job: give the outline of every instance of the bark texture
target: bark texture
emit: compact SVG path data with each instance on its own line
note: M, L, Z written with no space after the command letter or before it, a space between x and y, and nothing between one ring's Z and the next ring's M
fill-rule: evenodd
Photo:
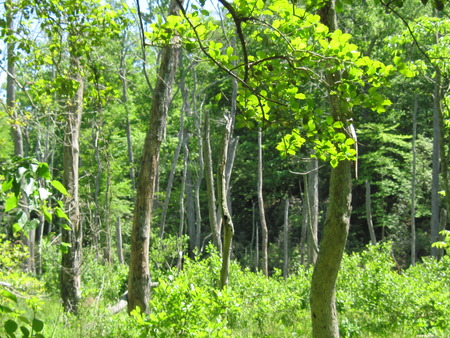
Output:
M263 194L262 190L263 184L262 151L262 132L260 127L258 134L258 171L257 192L259 211L260 219L262 234L262 245L263 257L262 270L267 278L269 273L268 268L268 229L266 221Z
M150 229L159 160L160 147L164 137L166 128L166 123L180 48L178 39L175 35L170 44L162 48L158 74L154 90L150 116L150 122L144 145L138 181L131 238L131 257L128 282L128 313L138 307L144 312L149 312L150 288L149 255ZM168 15L178 15L176 0L171 0Z
M352 164L348 161L341 161L331 172L329 191L329 203L324 226L324 231L317 260L314 269L312 278L310 299L313 336L318 338L339 337L339 330L335 298L336 282L348 234L351 210L351 195L352 179L351 170ZM333 118L342 121L345 126L349 125L346 116L350 115L348 111L344 111L341 106L339 97L330 93L335 84L342 80L338 73L328 73L326 79L329 87L329 102ZM319 11L322 23L329 27L330 31L337 30L337 23L335 7L335 0L327 2ZM340 131L352 136L351 125Z
M64 139L63 160L64 173L63 176L63 182L69 194L65 202L66 212L69 218L71 230L62 228L62 241L71 245L66 252L62 254L61 279L61 297L65 311L77 313L78 309L78 304L81 294L81 260L82 238L82 228L80 219L79 202L79 138L81 121L83 109L83 103L84 85L79 58L72 57L71 64L73 76L78 86L75 95L68 108Z

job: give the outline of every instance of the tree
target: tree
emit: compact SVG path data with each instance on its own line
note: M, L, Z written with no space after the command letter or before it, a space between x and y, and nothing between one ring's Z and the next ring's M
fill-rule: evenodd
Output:
M160 149L166 129L166 122L175 75L177 67L180 44L179 37L175 34L166 45L162 47L158 75L154 89L150 114L149 128L145 139L137 185L131 241L131 257L128 284L128 313L139 307L142 312L149 312L150 287L149 254L150 229L153 209L153 204L159 160ZM177 1L171 0L168 12L169 16L178 16Z

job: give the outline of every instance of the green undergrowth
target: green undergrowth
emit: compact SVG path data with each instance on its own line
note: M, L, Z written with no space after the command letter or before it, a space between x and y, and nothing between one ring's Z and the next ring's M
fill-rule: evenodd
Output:
M2 248L5 253L0 257L1 305L0 317L2 324L0 336L31 337L251 337L311 337L309 306L309 286L312 270L301 267L285 281L278 270L269 278L241 267L238 263L232 262L230 272L230 286L220 291L218 287L218 277L221 262L218 254L211 247L205 257L193 260L185 257L182 271L174 269L161 270L156 273L158 285L152 289L151 312L148 316L135 310L130 317L125 311L114 315L109 314L108 307L116 302L126 287L127 267L114 262L108 265L100 260L94 252L86 251L84 255L83 276L83 295L78 316L63 313L56 288L58 275L56 268L52 268L48 256L44 261L45 274L39 279L21 272L19 261L24 258L22 249L2 239ZM418 335L449 336L450 331L450 258L446 256L438 262L428 258L414 267L399 271L391 255L391 243L385 243L380 245L367 247L365 251L345 256L339 277L336 298L342 337L410 337ZM47 254L57 255L57 251L47 250Z

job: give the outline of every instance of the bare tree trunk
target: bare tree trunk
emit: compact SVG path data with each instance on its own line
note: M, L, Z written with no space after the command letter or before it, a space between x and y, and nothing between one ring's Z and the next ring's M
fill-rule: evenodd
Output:
M417 136L417 113L418 107L417 96L414 97L413 120L413 128L412 151L412 170L411 193L411 264L413 267L416 263L416 238L415 205L416 200L415 195L416 191L416 159L417 153L415 144Z
M222 211L222 220L224 231L224 237L222 255L222 264L220 276L220 289L224 288L228 283L229 268L231 253L232 240L234 233L234 227L228 207L227 195L227 182L226 171L228 156L228 149L231 136L234 116L226 116L226 124L223 137L222 150L220 158L218 174L218 195L219 207Z
M434 83L433 108L433 147L432 170L431 213L431 243L437 242L439 237L440 220L439 218L440 210L439 201L440 203L439 192L440 153L440 116L441 112L440 101L441 100L440 93L440 88L441 84L440 73L436 72ZM432 247L431 252L432 256L439 260L442 253L440 248Z
M289 267L289 199L287 196L285 199L284 220L284 236L283 247L284 251L283 268L283 276L285 280L287 280Z
M195 206L193 186L191 174L190 161L188 157L186 162L187 167L186 176L186 203L187 219L188 227L189 243L189 247L188 254L189 252L189 257L194 258L194 250L197 246L196 245L196 236L197 238L196 230L197 228L195 222Z
M336 282L349 230L351 210L351 197L352 177L351 173L352 163L346 160L338 163L336 167L331 169L331 174L329 186L329 203L325 221L323 237L320 245L320 249L314 269L311 284L310 302L313 333L313 337L321 338L330 337L339 337L339 329L335 298ZM337 30L337 21L335 7L335 0L330 0L318 11L322 22L332 31ZM343 111L339 97L328 94L331 113L334 120L342 121L344 125L349 125L348 117L350 112ZM340 73L327 73L326 79L330 87L329 92L341 79ZM346 135L354 135L351 125L342 130Z
M164 203L162 209L160 224L159 238L160 236L161 240L164 236L165 227L167 215L167 212L170 201L171 192L173 185L174 178L175 174L176 166L179 157L180 151L184 141L184 109L181 109L180 114L180 129L178 135L178 143L173 156L171 170L169 174L168 182L167 184Z
M187 175L188 165L188 155L189 157L188 141L189 135L187 135L184 140L183 145L184 150L183 169L182 180L180 190L180 207L179 211L180 217L179 230L177 242L178 259L177 266L179 272L182 267L182 259L183 255L182 248L184 231L185 215L185 206L184 202L185 196Z
M94 190L94 214L93 221L91 225L94 247L96 253L97 259L99 256L99 247L101 226L100 209L99 199L100 191L100 185L102 173L103 172L102 163L100 156L99 143L99 130L96 120L93 124L92 129L93 144L94 148L95 160L97 167L97 172L95 177Z
M370 184L368 180L365 181L366 193L366 215L370 236L372 245L376 245L377 243L372 219L371 198L371 193Z
M116 228L116 240L118 259L120 264L124 264L123 250L122 247L122 236L121 223L120 216L117 217Z
M318 211L319 213L318 204L318 159L311 159L308 165L307 183L307 188L305 187L308 191L308 217L309 222L308 243L308 264L313 266L316 262L318 253Z
M202 109L203 101L196 115L196 126L198 145L198 173L194 189L195 197L195 211L196 215L195 219L196 225L196 232L195 243L196 247L200 249L201 241L201 227L202 221L200 199L200 190L203 179L204 170L203 147L203 140L201 130L202 113ZM194 87L194 98L196 94L196 76L194 72L194 80L195 78ZM197 110L196 106L196 102L194 99L194 104L195 110Z
M122 40L122 46L120 61L119 77L120 77L122 85L122 102L124 105L126 113L126 126L127 148L128 159L130 166L130 177L133 190L135 190L136 184L134 164L134 159L132 143L131 128L129 108L127 91L126 68L126 61L125 63L126 53L125 43L126 37L126 33L124 33Z
M104 253L104 259L107 263L111 263L112 259L111 248L111 236L110 215L111 193L111 184L110 159L107 153L106 164L107 168L107 178L105 194L105 204L104 211L105 209L105 214L106 240L106 247Z
M265 275L267 278L269 273L268 268L268 229L265 216L264 203L262 189L263 182L262 159L262 132L260 127L258 133L258 174L257 191L259 210L261 226L262 234L262 241L263 261L262 268Z
M204 156L205 160L206 182L208 202L209 221L214 244L220 253L222 252L222 242L218 225L216 205L215 191L214 182L213 165L212 158L210 140L210 126L209 111L207 110L204 115Z
M159 160L160 148L165 134L167 117L180 48L179 43L179 37L175 36L169 45L164 46L161 53L159 70L154 90L150 116L150 123L145 142L141 161L134 213L131 241L131 258L128 282L128 313L138 307L144 312L149 312L150 288L151 279L149 269L149 251L150 229ZM178 15L176 0L171 0L168 15Z
M70 245L62 255L61 278L61 295L63 304L65 311L77 313L78 309L78 304L81 294L81 260L82 238L82 225L80 220L79 201L79 137L83 106L84 82L82 75L80 61L78 57L72 56L71 65L73 76L78 85L77 91L68 108L67 118L64 139L64 152L63 163L64 169L63 182L69 194L65 202L66 212L70 220L70 225L71 229L62 228L62 241Z

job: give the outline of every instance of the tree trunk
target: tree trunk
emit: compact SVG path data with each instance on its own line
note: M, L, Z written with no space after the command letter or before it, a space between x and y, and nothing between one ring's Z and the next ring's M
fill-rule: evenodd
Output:
M180 190L180 207L179 211L180 219L178 236L177 241L178 260L177 265L178 271L181 271L182 267L183 248L184 222L185 224L185 205L184 203L186 187L187 171L189 151L188 146L188 141L189 135L187 135L184 140L183 145L184 150L183 169L182 180Z
M285 199L284 220L284 237L283 246L284 250L283 269L283 276L286 281L288 276L289 262L289 210L289 199L287 196Z
M131 128L129 108L127 91L126 70L126 61L125 63L126 53L125 43L126 37L126 33L124 33L122 41L122 49L121 53L120 62L119 76L121 80L122 86L122 102L124 105L126 113L126 129L127 145L127 149L128 159L130 167L130 177L131 181L132 189L135 190L136 184L134 164L134 157L132 143Z
M204 170L203 147L203 141L201 131L202 111L201 106L202 108L203 103L202 103L196 117L196 126L198 145L198 173L194 189L195 199L195 212L196 234L195 243L196 247L200 249L201 241L201 230L202 218L201 213L200 192L201 186L203 179ZM194 84L194 99L196 93L196 87ZM194 109L197 110L196 105L196 101L194 100ZM196 84L196 81L193 83ZM196 75L194 78L196 79Z
M370 184L368 180L365 181L366 193L366 215L370 236L372 245L376 245L377 243L372 219L371 198L371 193Z
M323 237L320 245L320 249L314 269L312 278L310 299L313 337L339 337L339 330L335 299L336 282L348 234L351 211L351 197L352 177L351 173L352 163L346 160L338 163L336 167L331 169L331 173L329 189L329 203L325 221ZM346 127L349 123L346 116L351 115L348 111L342 111L339 96L329 94L333 88L342 79L339 73L327 73L326 79L330 87L328 94L331 112L334 119L342 121ZM319 11L322 23L329 27L330 31L334 31L338 28L334 0L327 2ZM339 130L347 135L353 135L351 125L344 130Z
M265 216L264 203L262 189L263 182L262 159L262 132L260 127L258 133L258 173L257 192L259 209L260 219L262 234L262 243L263 259L262 268L265 275L267 278L269 273L268 268L268 229Z
M118 259L120 264L124 264L123 250L122 247L122 236L121 223L120 216L117 217L116 230L116 240Z
M440 219L440 208L439 204L440 200L439 195L440 149L440 116L441 112L440 105L440 89L441 83L440 74L438 71L435 76L434 83L433 108L433 145L432 168L432 179L431 202L431 243L437 242L439 238ZM439 259L441 255L441 249L432 246L431 251L432 256Z
M180 129L178 135L178 143L173 156L171 168L169 175L165 196L164 203L162 209L161 215L159 237L163 240L164 234L168 207L170 202L171 190L172 190L175 173L176 167L178 160L181 148L183 144L184 138L184 109L181 109L180 114Z
M82 238L82 227L80 219L79 202L79 138L81 121L83 109L83 103L84 85L79 57L72 56L71 65L73 76L77 83L78 87L75 96L69 104L64 139L64 147L63 165L64 169L63 182L69 194L65 202L66 212L70 221L70 230L62 227L62 242L70 244L62 255L61 278L61 295L63 304L65 311L77 313L78 309L78 304L81 294L81 260Z
M221 254L222 251L222 242L218 225L216 205L215 191L214 182L213 165L212 158L210 140L210 126L209 111L207 110L204 115L204 149L205 168L206 174L206 182L208 202L208 209L210 226L214 245Z
M99 141L99 128L97 125L97 121L94 121L92 128L92 132L94 151L95 160L97 168L97 172L95 177L94 188L94 214L93 221L91 225L94 247L96 253L97 259L99 256L99 247L101 227L100 207L99 200L100 190L100 186L101 178L103 170L102 163L100 156Z
M308 218L309 222L308 243L308 264L313 266L316 262L318 253L318 211L319 213L318 204L319 197L318 194L318 159L311 159L308 165L307 183L307 188L305 187L308 191L308 195L307 199L308 203Z
M228 207L228 202L226 168L227 167L229 142L231 137L233 122L233 117L226 116L226 124L223 137L222 150L220 158L218 174L218 194L219 208L221 208L222 214L222 220L224 231L224 237L222 253L222 264L220 276L220 289L224 288L228 283L229 267L231 255L231 250L232 240L234 233L234 227Z
M161 53L159 70L154 90L150 114L150 122L144 145L139 175L131 238L131 258L128 282L128 313L138 307L144 312L149 312L150 288L151 279L149 269L149 251L150 229L159 160L160 147L164 137L166 128L166 121L177 65L179 50L179 37L175 36L169 45L164 46ZM170 2L169 15L178 15L177 1L173 0Z
M415 144L417 136L417 112L418 108L417 95L414 99L413 118L413 127L412 150L412 169L411 192L411 265L414 266L416 262L416 237L415 208L415 203L416 197L415 199L416 179L416 159L417 153Z
M104 221L105 219L106 243L106 247L104 250L104 260L108 263L112 263L111 244L111 235L110 216L111 194L111 174L110 159L108 154L106 155L107 177L105 195L105 205L104 210L105 214Z

